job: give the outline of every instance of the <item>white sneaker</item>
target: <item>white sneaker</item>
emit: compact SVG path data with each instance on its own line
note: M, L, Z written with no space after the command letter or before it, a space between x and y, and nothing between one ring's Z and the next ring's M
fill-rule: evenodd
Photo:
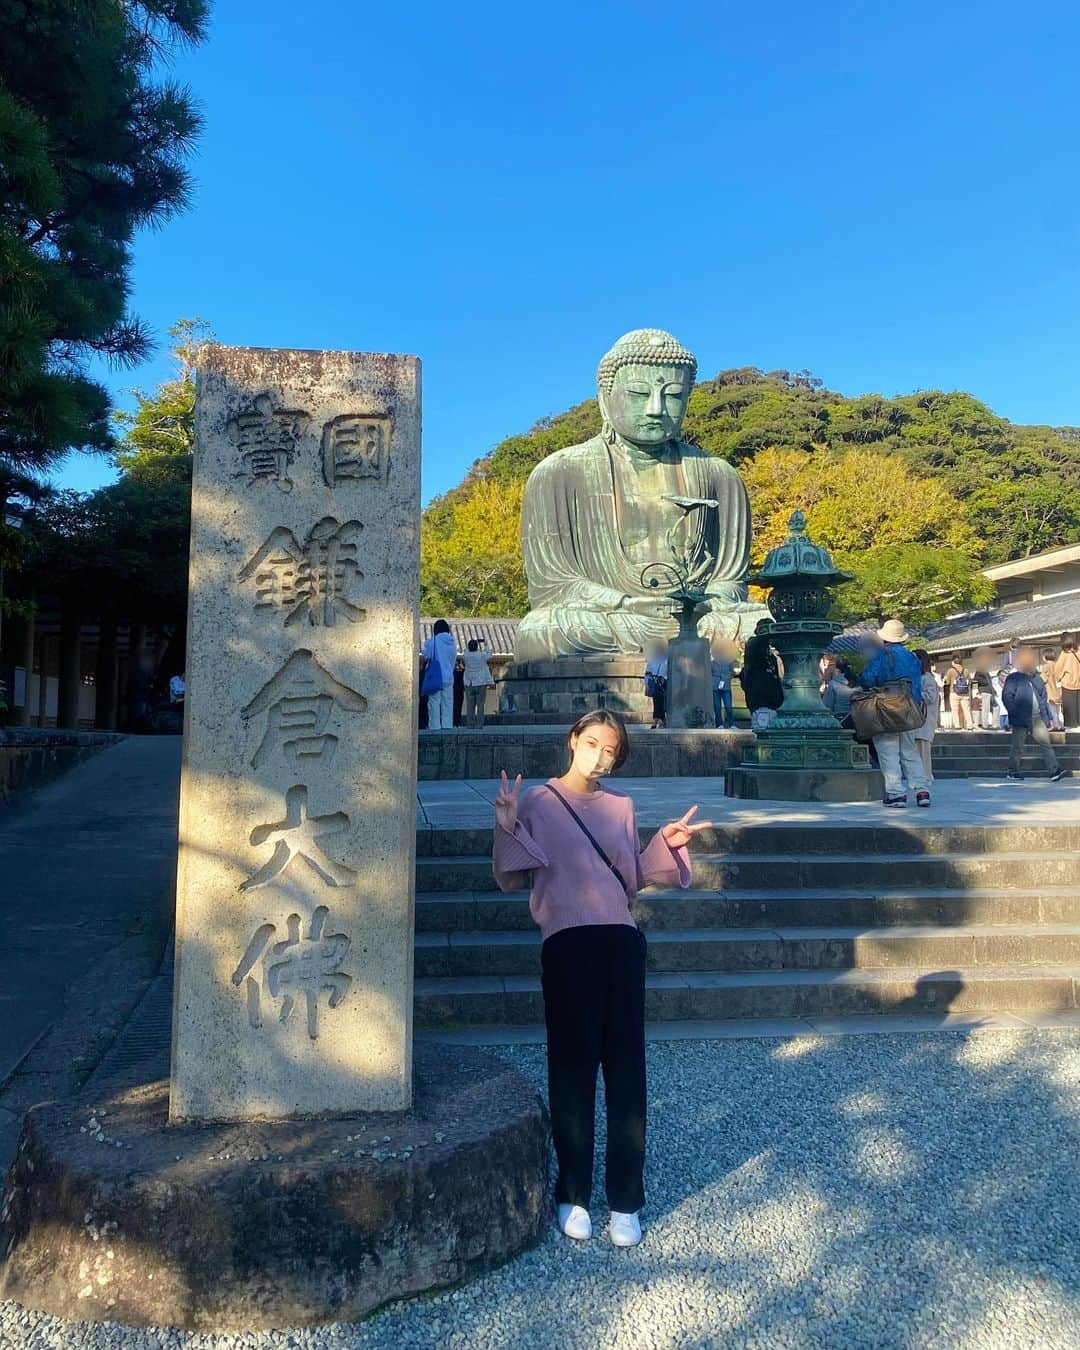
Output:
M609 1231L612 1244L618 1247L632 1247L641 1241L642 1233L637 1214L612 1211L610 1220Z
M566 1236L575 1240L582 1241L590 1239L592 1235L592 1228L590 1216L587 1210L581 1206L565 1204L558 1204L558 1222L560 1229Z

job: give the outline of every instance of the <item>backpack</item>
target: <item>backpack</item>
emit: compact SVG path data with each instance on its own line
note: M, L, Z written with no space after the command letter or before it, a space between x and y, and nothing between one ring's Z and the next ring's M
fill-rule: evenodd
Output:
M970 680L966 673L959 673L953 678L952 685L952 689L954 693L961 697L966 696L970 693Z

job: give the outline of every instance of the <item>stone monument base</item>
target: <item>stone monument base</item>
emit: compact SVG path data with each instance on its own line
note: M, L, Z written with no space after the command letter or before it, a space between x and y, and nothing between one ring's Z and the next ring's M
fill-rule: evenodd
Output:
M629 722L650 722L652 718L652 701L644 695L644 669L647 658L642 657L562 657L551 660L509 663L495 680L499 714L487 718L488 724L507 725L571 724L585 713L599 707L609 708Z
M652 723L652 700L644 694L645 655L610 657L563 657L546 661L512 662L496 675L496 698L499 712L486 718L487 725L570 725L585 713L602 706L618 713L627 723ZM705 705L703 727L714 727L711 689L701 692ZM736 714L745 720L747 716L741 687L736 680L733 691Z
M415 1101L413 1111L291 1121L168 1125L168 1081L153 1082L98 1101L45 1105L28 1112L5 1194L0 1232L6 1259L0 1271L0 1296L61 1317L212 1331L255 1330L359 1319L390 1300L458 1283L536 1244L552 1220L548 1173L549 1135L546 1112L536 1091L523 1076L488 1051L421 1044L415 1046Z
M882 775L872 766L867 747L855 742L851 733L839 730L780 730L760 732L755 742L744 747L742 763L725 772L725 796L747 799L805 801L873 801L882 798L884 787Z

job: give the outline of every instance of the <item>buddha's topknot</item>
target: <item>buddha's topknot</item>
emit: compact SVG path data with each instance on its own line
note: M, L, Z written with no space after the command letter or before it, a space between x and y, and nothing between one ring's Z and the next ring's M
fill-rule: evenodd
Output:
M612 389L617 369L628 364L673 365L689 369L691 384L696 376L697 363L695 356L672 335L662 330L649 328L631 331L618 339L599 364L597 376L598 388L605 393Z

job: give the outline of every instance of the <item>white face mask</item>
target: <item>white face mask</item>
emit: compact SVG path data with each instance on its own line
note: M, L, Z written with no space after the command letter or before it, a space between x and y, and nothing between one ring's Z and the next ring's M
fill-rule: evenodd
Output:
M587 780L594 781L610 773L613 766L616 752L613 747L597 744L584 733L578 740L573 752L572 764L575 771Z

